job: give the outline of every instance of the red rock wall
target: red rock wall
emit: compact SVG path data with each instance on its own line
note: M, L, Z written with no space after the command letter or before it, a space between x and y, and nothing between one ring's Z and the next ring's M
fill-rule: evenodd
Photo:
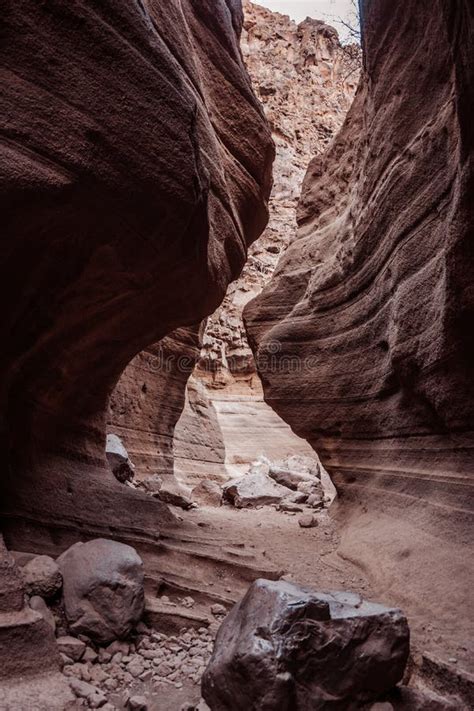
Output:
M410 602L412 612L423 607L444 623L446 636L465 623L455 612L468 604L469 588L465 564L473 521L474 423L474 292L472 287L474 222L473 205L474 5L466 0L450 4L441 0L367 0L363 3L365 70L356 100L338 137L325 155L314 159L309 166L299 206L299 234L281 260L270 284L245 310L246 324L264 385L266 400L295 430L315 447L342 494L340 515L347 520L340 553L372 572L386 598ZM270 353L275 354L272 367L268 367Z
M11 529L28 519L32 529L62 525L64 530L122 524L135 511L130 492L118 490L107 474L104 455L106 401L125 366L137 353L179 327L199 322L220 303L230 280L238 276L245 260L247 247L265 227L274 148L263 114L252 92L238 45L243 16L238 0L105 1L36 3L29 0L7 0L3 10L2 57L6 78L2 119L5 140L2 165L3 235L1 256L3 309L1 323L4 347L1 354L1 432L4 456L1 508Z
M154 474L169 476L173 474L173 445L174 431L185 404L186 385L199 356L203 327L197 326L179 329L157 343L138 354L126 368L112 394L109 405L107 429L120 437L124 443L135 467L136 477L141 478Z

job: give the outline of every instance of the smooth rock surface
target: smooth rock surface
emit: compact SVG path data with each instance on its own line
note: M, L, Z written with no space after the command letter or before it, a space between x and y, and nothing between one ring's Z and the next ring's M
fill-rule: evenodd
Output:
M409 633L407 621L401 611L364 601L357 595L349 593L316 593L284 581L274 582L259 579L250 588L243 600L233 608L219 629L212 657L203 677L202 688L203 696L212 711L241 711L246 708L261 711L311 711L329 709L345 709L377 698L401 680L409 654Z
M57 561L63 577L63 596L65 612L70 629L76 634L83 633L96 642L103 644L128 635L135 624L139 622L144 610L144 574L142 561L134 549L127 545L114 541L103 539L97 539L84 543L77 543L62 554Z
M1 293L3 303L16 305L3 311L0 332L9 345L2 353L0 422L5 451L9 453L0 482L0 511L10 547L31 551L31 539L50 538L56 526L63 537L58 548L85 534L106 535L111 524L131 541L146 534L150 541L163 511L162 504L128 487L121 487L109 473L105 453L105 420L109 396L128 363L140 352L183 327L200 323L223 299L229 282L240 275L249 245L261 234L267 222L274 150L268 125L251 86L238 43L244 19L240 3L228 0L130 3L126 0L106 0L100 3L20 3L8 0L3 10L1 58L6 75L1 128L5 139L1 181L4 203ZM122 438L133 459L135 450ZM144 509L138 526L136 509ZM122 437L123 432L114 426L112 432Z
M474 106L473 5L469 1L447 4L441 0L362 1L364 36L364 70L359 90L341 131L325 154L315 156L308 168L298 209L299 231L261 295L247 306L244 314L250 341L263 379L266 402L317 450L341 495L338 516L343 529L340 554L367 570L379 589L386 591L410 613L431 618L437 634L467 648L472 634L457 610L474 617L472 586L465 563L472 555L474 444L474 292L471 279L474 271L472 186L474 179L472 115ZM270 348L275 350L272 369L268 367Z

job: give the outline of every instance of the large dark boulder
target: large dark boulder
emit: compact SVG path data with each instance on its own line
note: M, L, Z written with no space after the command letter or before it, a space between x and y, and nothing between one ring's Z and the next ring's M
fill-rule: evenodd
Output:
M365 601L356 594L344 592L318 593L284 581L260 580L253 583L242 601L234 607L220 628L212 657L203 677L202 693L212 711L314 711L322 709L346 710L375 699L395 686L402 679L409 652L409 631L406 618L401 611Z
M144 610L144 576L142 560L132 547L115 541L103 539L96 539L83 543L77 543L64 552L57 560L63 579L63 595L65 612L70 629L76 634L85 634L98 643L105 644L128 635L135 624L139 622Z

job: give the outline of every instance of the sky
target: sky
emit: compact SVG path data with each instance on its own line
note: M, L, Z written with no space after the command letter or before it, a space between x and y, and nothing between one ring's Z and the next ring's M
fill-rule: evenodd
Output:
M308 16L326 21L336 27L341 36L345 35L344 28L336 23L335 20L341 18L353 25L354 23L354 13L352 0L254 0L254 2L275 11L288 15L298 22L302 21Z

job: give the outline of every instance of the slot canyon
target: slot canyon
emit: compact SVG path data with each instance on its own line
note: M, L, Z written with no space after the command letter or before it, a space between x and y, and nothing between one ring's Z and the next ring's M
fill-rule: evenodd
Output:
M474 6L471 0L341 0L351 19L322 16L305 1L314 16L299 21L277 11L285 2L235 0L6 0L3 11L2 54L2 326L0 429L3 459L0 480L0 711L320 711L470 711L474 706L473 497L474 443Z

